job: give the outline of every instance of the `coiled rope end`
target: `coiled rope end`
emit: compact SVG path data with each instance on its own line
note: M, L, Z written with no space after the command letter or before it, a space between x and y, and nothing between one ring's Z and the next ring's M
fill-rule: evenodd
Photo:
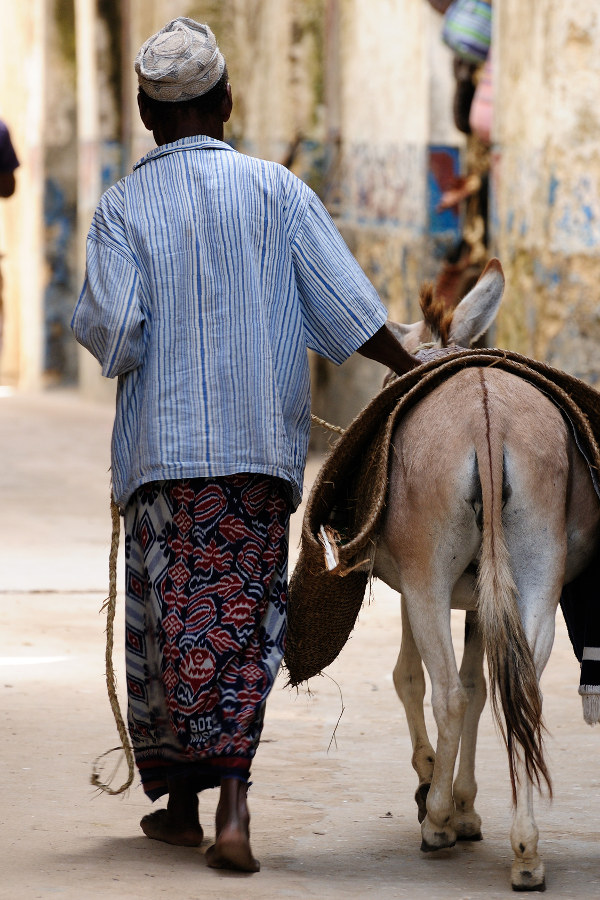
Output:
M107 615L105 660L106 666L106 680L109 700L122 746L107 751L94 761L91 782L96 788L112 795L125 793L133 782L135 770L133 752L118 700L116 688L116 681L112 659L114 638L114 621L116 609L117 589L117 562L120 533L120 512L111 490L111 511L112 531L109 561L109 595L101 607L101 613L105 610ZM118 768L118 764L106 783L102 781L99 766L99 761L116 750L124 753L128 768L128 778L120 788L114 789L110 786Z

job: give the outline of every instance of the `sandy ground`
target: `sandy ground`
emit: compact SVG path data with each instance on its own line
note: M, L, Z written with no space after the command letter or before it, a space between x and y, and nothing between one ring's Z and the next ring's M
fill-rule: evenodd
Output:
M104 620L99 611L107 591L110 408L85 404L73 393L0 398L0 494L2 505L0 552L2 623L0 634L0 717L1 778L0 897L16 900L59 896L73 898L296 898L497 898L510 896L510 804L506 757L487 710L483 715L478 759L479 811L483 819L484 841L431 855L421 855L407 727L390 678L400 640L399 598L379 584L345 649L328 674L311 682L309 691L289 691L280 679L269 701L264 737L254 767L250 796L253 846L263 868L253 877L207 869L202 852L212 839L216 791L201 797L201 817L207 836L202 850L175 848L145 839L137 822L151 807L136 781L127 795L118 798L97 794L89 784L93 759L118 743L104 684ZM555 791L555 802L538 801L537 810L549 894L560 899L600 897L600 733L583 724L577 691L578 667L560 621L556 643L543 683L549 737L547 743ZM115 663L123 685L122 642L123 601L120 592ZM293 518L292 554L296 555L301 513ZM320 460L310 460L308 482L313 478ZM462 632L457 613L456 636Z

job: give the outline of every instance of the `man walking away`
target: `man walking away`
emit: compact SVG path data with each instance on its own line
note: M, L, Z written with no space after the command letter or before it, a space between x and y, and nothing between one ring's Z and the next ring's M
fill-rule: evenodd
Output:
M282 658L285 638L289 514L300 503L310 424L309 347L338 364L356 351L402 373L416 365L386 327L386 311L313 191L282 166L240 154L222 140L233 107L225 61L210 27L178 17L144 43L136 59L140 115L158 145L101 198L88 236L86 280L72 322L76 338L98 358L105 376L119 378L112 448L113 493L126 521L126 648L129 730L144 790L152 801L168 793L167 807L144 817L140 825L149 838L190 846L202 843L197 793L220 785L215 844L206 851L208 866L258 871L249 841L248 778L261 733L266 702Z

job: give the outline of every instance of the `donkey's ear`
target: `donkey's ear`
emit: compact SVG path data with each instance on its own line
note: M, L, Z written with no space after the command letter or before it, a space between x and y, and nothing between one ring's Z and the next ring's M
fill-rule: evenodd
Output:
M396 338L400 342L410 334L414 326L398 323L388 320L386 324L393 333Z
M498 259L494 258L489 261L474 287L459 303L454 313L449 335L449 342L463 347L467 347L487 330L496 317L503 294L505 282L502 267Z

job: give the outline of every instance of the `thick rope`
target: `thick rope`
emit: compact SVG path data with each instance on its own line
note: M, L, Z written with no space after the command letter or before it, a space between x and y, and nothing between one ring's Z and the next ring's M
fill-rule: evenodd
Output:
M132 784L134 777L134 763L133 752L121 712L116 689L116 680L113 666L112 657L114 638L114 621L116 609L117 587L117 561L120 532L120 514L119 509L111 493L111 511L112 529L111 546L109 560L109 595L102 607L101 611L107 611L106 644L105 660L106 664L106 678L109 700L121 742L121 746L108 751L96 759L93 765L93 771L90 782L97 788L112 795L117 795L126 791ZM116 773L116 768L107 783L103 783L100 779L99 761L109 754L120 750L124 752L128 768L128 779L119 789L112 789L110 785Z
M311 420L323 427L341 435L345 434L345 429L338 426L333 425L313 414L311 414Z

